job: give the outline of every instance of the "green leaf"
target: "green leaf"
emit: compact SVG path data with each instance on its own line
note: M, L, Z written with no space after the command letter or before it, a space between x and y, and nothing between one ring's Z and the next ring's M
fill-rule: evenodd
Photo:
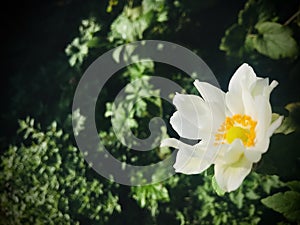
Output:
M215 176L213 176L212 179L212 187L216 193L220 196L223 196L226 192L222 189L220 187L217 182L215 178Z
M74 135L77 136L78 136L81 131L85 129L85 122L86 118L82 115L80 113L80 109L76 109L72 114L72 118L74 126L73 125Z
M300 194L300 181L298 181L294 180L296 181L291 181L286 183L287 186L293 191L299 192Z
M176 211L176 218L180 223L180 225L185 225L186 223L185 222L185 218L183 213L179 211Z
M271 190L274 188L278 188L284 186L284 185L280 180L278 176L274 175L266 177L262 180L262 184L261 185L265 193L270 194Z
M253 47L260 53L273 59L288 58L296 58L298 55L298 47L296 42L291 35L292 35L291 30L287 27L275 22L260 22L255 25L256 30L258 31L258 35L249 34L248 37L252 38Z
M221 42L220 46L220 50L225 51L227 55L239 57L242 57L243 53L243 49L242 46L244 45L246 33L247 32L242 25L235 24L230 27L230 28L226 30L225 35L222 39Z
M238 24L248 27L254 26L258 21L263 22L271 19L272 17L273 7L265 1L263 0L249 0L245 5L244 9L243 9L239 12L238 19Z
M236 192L231 192L229 195L231 201L236 204L237 208L240 209L243 207L244 198L245 196L242 191L242 189L240 189Z
M120 46L118 47L113 51L112 56L115 62L120 63L120 54L123 48L123 46Z
M225 51L228 56L240 58L244 57L249 52L253 51L253 46L252 39L249 39L249 33L251 33L254 28L255 24L264 22L268 20L274 21L273 14L273 7L265 1L261 0L248 0L245 5L243 9L239 12L238 17L238 21L225 31L225 36L221 39L220 50Z
M296 103L291 103L285 106L285 107L289 112L289 116L285 117L281 125L274 133L282 133L286 135L291 133L295 131L297 128L299 124L300 120L299 116L300 110L300 102L294 102ZM276 119L277 116L277 119L279 115L278 114L274 114L273 116L274 118L272 119Z
M288 191L284 193L278 193L268 197L261 200L263 204L277 212L281 213L289 220L293 222L299 222L300 220L300 193L293 191Z
M274 133L282 133L286 135L291 133L295 131L296 130L296 126L293 122L293 120L289 117L285 117L283 120L282 124L276 129ZM272 116L275 117L280 116L277 114L275 115Z
M252 200L256 200L260 198L260 196L252 190L249 190L246 194L246 196L247 198Z

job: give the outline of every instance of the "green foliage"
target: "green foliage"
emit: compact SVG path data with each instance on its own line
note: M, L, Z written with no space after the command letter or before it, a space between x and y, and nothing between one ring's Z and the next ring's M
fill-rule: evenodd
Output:
M79 32L80 36L75 38L70 44L66 47L65 52L70 58L69 59L69 63L71 67L74 67L77 63L77 65L81 65L85 57L87 57L89 50L89 48L94 47L94 46L98 40L96 33L100 31L101 27L98 23L96 23L94 18L83 20L82 19L82 23L79 28Z
M116 211L120 211L120 206L118 203L118 196L113 195L110 191L106 191L104 185L97 179L88 177L89 169L85 163L84 159L79 150L70 144L69 136L60 129L57 128L57 124L54 121L49 128L45 131L35 127L33 119L28 118L24 121L20 121L20 128L19 132L23 133L24 141L20 146L11 146L1 158L0 187L1 191L0 200L1 208L0 221L5 221L5 224L79 224L82 219L95 223L102 223L107 220L109 215Z
M138 187L132 187L131 189L132 197L137 201L139 206L142 208L146 208L150 211L152 216L154 217L155 216L159 213L158 208L158 203L161 202L169 202L170 200L169 196L168 191L163 185L164 184L152 184L154 185L150 185Z
M126 42L131 42L142 39L145 31L150 28L152 24L157 23L161 23L167 21L168 18L167 13L168 13L165 2L164 0L143 0L140 6L133 7L129 5L125 6L122 12L114 21L111 25L111 31L108 37L109 41L119 44Z
M295 181L287 183L287 186L290 187L291 191L281 192L268 197L261 200L263 204L272 209L278 212L283 214L289 221L294 222L300 222L300 191L299 193L300 182L298 181Z
M281 125L275 132L276 133L282 133L287 135L295 131L299 125L299 117L300 103L298 102L294 103L290 103L284 107L289 111L289 115L286 117L284 119ZM274 114L274 120L276 117L277 119L279 115L278 114Z
M80 114L80 110L79 109L75 110L72 114L72 115L74 126L73 131L75 136L77 136L78 135L80 131L84 130L84 125L86 118Z
M141 187L126 187L110 183L98 176L89 168L80 152L75 146L74 139L67 134L71 132L69 112L75 87L83 73L85 67L97 57L117 45L143 39L159 39L182 43L202 56L216 74L231 74L236 64L227 65L226 60L232 58L253 63L263 74L279 81L279 93L275 101L278 106L299 101L295 95L292 100L283 98L292 91L285 82L292 77L292 83L297 84L299 63L292 61L298 56L299 26L299 12L283 23L289 15L282 17L278 11L285 3L249 0L239 14L236 23L226 30L220 48L229 56L225 61L223 54L214 49L219 41L218 35L211 35L210 29L222 33L225 25L231 22L230 16L218 9L227 4L222 1L213 1L206 3L191 1L146 0L125 2L113 0L108 0L99 7L99 1L90 1L80 5L78 15L71 14L78 19L74 24L79 24L79 30L74 37L69 35L69 44L65 50L67 57L59 55L58 60L39 67L34 73L21 67L22 73L13 77L14 88L15 93L6 117L9 118L10 110L21 119L25 115L30 114L42 121L44 126L55 120L49 128L41 129L32 119L20 120L21 128L17 143L10 146L1 157L0 188L0 224L181 224L193 225L198 224L274 224L273 217L279 215L266 207L270 207L294 221L298 219L297 214L298 206L291 198L299 198L299 181L292 181L284 184L292 190L272 195L273 193L283 189L284 185L281 180L292 180L299 179L299 117L299 103L290 104L286 108L289 112L281 126L273 137L268 151L254 169L258 173L252 172L237 191L230 193L223 193L216 184L214 178L206 174L192 176L178 175L172 176L168 181ZM157 147L146 153L137 153L123 144L129 132L140 138L147 138L149 134L148 126L151 119L157 116L168 121L173 109L157 97L160 93L151 84L151 76L163 75L182 85L187 93L198 93L192 82L196 77L188 78L180 71L175 71L148 60L130 65L117 73L103 90L99 105L96 109L96 123L100 124L99 135L103 143L113 156L124 162L136 165L147 165L167 157L172 153L170 149ZM134 47L116 48L113 57L117 63L131 59L138 60ZM77 135L84 127L85 119L78 109L72 113L75 124L74 134ZM125 93L124 98L113 104L115 89L124 87ZM160 139L168 137L167 131L163 126L153 144L159 144ZM87 4L92 4L90 12L80 13ZM282 207L287 201L295 203L290 207ZM72 35L72 26L65 25L67 31ZM25 86L25 79L32 78L30 85ZM158 177L165 171L157 171L153 178ZM213 17L209 18L210 6L213 10ZM40 93L47 93L46 99L41 97ZM283 65L281 59L290 58ZM174 132L168 128L168 132L174 136ZM91 18L80 22L80 18ZM279 114L274 114L274 119L278 118ZM219 23L204 22L212 20ZM122 134L117 136L115 130ZM78 1L70 1L70 5ZM238 10L238 5L232 11ZM265 201L271 204L265 206Z
M156 147L154 151L146 155L138 157L130 151L131 144L137 144L136 141L132 142L131 135L141 138L147 138L149 135L149 131L143 128L148 127L150 119L156 116L161 117L162 115L162 101L159 96L159 90L156 90L151 83L151 77L154 73L154 62L150 60L139 62L129 65L123 73L122 77L126 78L126 85L124 88L124 93L114 102L106 102L106 110L103 116L110 118L112 127L108 130L102 130L101 135L106 145L114 152L114 156L131 163L143 163L143 160L147 159L148 163L165 157L171 152L166 148L162 148ZM114 51L113 56L115 61L118 62L122 59L126 61L130 59L134 61L138 61L138 56L134 52L134 46L128 46L124 48L119 47ZM167 132L162 126L160 130L156 135L156 137L151 146L159 146L160 140L167 137ZM121 155L119 149L126 150ZM121 143L125 146L122 147L117 143Z
M106 10L108 13L112 12L114 6L118 5L118 0L109 0L109 2Z
M272 59L290 58L293 59L297 58L299 53L298 44L292 36L292 30L285 25L275 22L279 19L274 14L273 6L264 1L260 0L260 1L249 0L245 5L244 9L240 11L238 18L238 22L230 27L225 33L220 45L220 49L226 52L227 55L240 58L243 58L247 55L251 55L255 54L254 50Z
M300 181L289 181L291 182L287 182L286 185L287 186L293 191L300 192Z
M178 208L176 213L178 220L180 220L182 224L215 224L219 225L232 224L252 224L257 224L262 220L263 206L257 203L257 200L270 193L270 191L283 186L283 184L277 176L262 175L255 173L251 173L243 183L241 187L237 191L224 194L221 196L214 192L211 186L211 176L197 176L196 183L197 181L196 187L191 187L189 179L185 177L179 180L178 183L183 185L187 189L196 188L192 192L186 193L185 198L188 198L181 204L184 204L182 209ZM170 195L171 201L178 197ZM260 185L262 184L266 184L265 186ZM181 194L181 191L176 192Z
M258 32L258 34L248 35L246 42L248 42L248 46L252 44L253 48L257 50L260 53L269 57L273 59L288 58L296 58L298 55L298 47L296 41L293 39L291 30L287 27L275 22L263 22L255 24L255 28Z

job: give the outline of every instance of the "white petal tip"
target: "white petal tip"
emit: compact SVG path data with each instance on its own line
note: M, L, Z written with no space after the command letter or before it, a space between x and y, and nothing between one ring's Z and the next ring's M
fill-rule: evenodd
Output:
M277 85L278 87L279 83L275 80L273 80L270 85L272 91Z
M169 138L162 140L160 146L161 147L169 147L178 148L179 144L179 141L176 139L172 138Z
M248 63L244 63L240 66L243 67L251 68L252 70L252 65L251 67Z
M173 168L174 168L176 173L180 173L189 175L198 174L200 173L198 171L194 171L189 169L184 168L186 167L176 168L174 165Z
M195 87L197 83L199 83L201 82L197 79L193 82L193 83Z

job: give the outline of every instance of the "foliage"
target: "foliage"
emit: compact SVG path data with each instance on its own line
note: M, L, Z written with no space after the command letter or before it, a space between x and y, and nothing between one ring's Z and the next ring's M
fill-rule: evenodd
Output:
M226 52L228 56L243 58L247 55L255 54L254 49L261 54L273 59L290 58L294 59L298 57L299 49L297 43L292 36L292 30L286 25L281 24L277 22L278 18L274 12L274 8L266 1L261 0L257 1L253 0L249 0L245 5L244 9L239 12L238 18L238 22L230 27L225 33L225 37L222 38L220 49Z
M111 31L108 37L109 41L118 44L135 41L143 38L143 35L146 30L150 28L152 24L165 22L168 18L167 13L168 13L165 2L164 0L143 0L140 6L133 7L129 5L124 7L122 12L114 21L111 25Z
M299 125L299 115L300 103L298 102L294 103L290 103L284 107L289 111L289 115L285 117L282 124L276 131L276 133L282 133L287 135L295 131ZM278 117L278 114L274 114L274 118Z
M67 47L64 52L69 56L70 56L69 61L70 66L81 65L84 59L88 54L89 50L89 48L93 47L95 43L98 39L96 36L97 32L99 32L101 28L101 26L100 25L96 23L94 18L93 18L86 20L82 20L82 23L80 27L79 26L80 37L76 37Z
M132 196L138 203L138 204L141 208L145 208L145 207L151 212L151 216L155 217L158 213L158 202L166 202L170 201L168 190L161 184L156 184L154 185L150 185L138 187L133 187L131 188Z
M249 34L246 38L246 42L249 48L252 47L260 53L269 57L273 59L288 58L296 58L298 55L298 49L297 42L293 39L291 30L287 27L278 23L274 22L260 22L255 25L255 29L257 30L258 34Z
M72 117L74 122L73 131L75 136L79 136L78 135L80 132L81 131L85 129L84 126L84 125L86 118L80 114L80 110L78 109L73 112Z
M79 224L85 220L95 223L102 223L106 221L113 212L121 210L118 200L118 196L114 195L111 191L107 191L103 184L97 179L87 176L88 168L84 161L84 159L77 148L70 144L69 135L64 133L61 129L57 128L57 124L54 121L46 131L42 131L39 125L35 126L33 119L28 118L25 120L20 121L20 131L23 135L24 141L20 146L10 146L6 153L1 157L1 163L0 182L1 194L0 198L1 206L1 223L6 224Z
M277 193L261 200L263 204L270 208L271 208L276 211L283 214L289 221L294 222L298 222L299 224L300 218L300 191L299 193L300 182L298 181L291 181L286 184L291 190L289 191Z
M46 129L34 124L34 119L20 120L20 134L9 138L10 144L1 156L0 187L0 224L183 224L274 224L279 222L286 223L280 212L291 221L297 221L299 190L299 130L299 94L297 90L299 82L299 13L291 12L287 15L279 12L287 3L277 1L249 0L242 9L237 3L231 11L232 17L240 9L236 23L227 29L223 38L224 28L232 22L227 12L220 10L227 7L227 1L213 1L205 3L201 1L177 1L159 0L121 1L109 0L105 1L89 1L76 5L76 1L58 1L66 7L78 9L70 12L77 19L73 23L63 26L68 34L64 44L65 53L59 52L55 59L41 65L38 60L41 54L36 55L32 63L35 69L28 70L26 66L12 76L13 96L5 116L10 121L30 114L45 127L51 122L56 120ZM238 65L229 60L250 61L261 73L279 81L278 95L272 98L277 106L274 118L281 114L285 115L284 122L271 141L270 148L251 174L237 191L229 194L219 190L210 174L190 176L176 175L161 183L139 187L127 187L108 182L97 175L85 162L72 137L70 111L74 90L86 67L100 55L118 45L142 39L155 39L170 40L187 46L205 59L222 82ZM168 157L172 149L155 147L152 151L138 154L130 149L130 143L126 142L129 132L139 138L149 137L148 124L153 117L161 117L167 122L174 108L157 97L160 93L151 83L151 76L164 76L177 82L189 93L196 93L192 80L179 71L151 61L144 61L126 67L109 80L103 91L96 107L96 118L99 134L103 143L113 156L122 161L135 165L146 165ZM133 49L117 48L113 55L115 62L138 58ZM76 123L74 136L83 130L85 119L78 111L73 111L73 117ZM156 147L162 138L175 135L173 130L162 127L153 143ZM124 96L114 103L118 90L124 87ZM216 47L221 40L220 49L226 53L226 57ZM58 21L64 21L62 15L56 15ZM49 41L42 40L42 46ZM282 192L286 186L291 189ZM57 24L53 22L52 26L56 29ZM289 200L293 205L285 204ZM286 111L282 108L286 105Z
M180 224L252 224L257 224L265 219L263 217L264 208L262 204L257 204L258 199L269 194L274 190L283 186L283 184L277 176L261 175L253 172L245 181L241 187L235 192L225 194L221 196L217 195L211 186L211 176L206 175L202 176L195 176L188 177L184 176L180 176L175 186L170 186L170 204L165 208L160 209L160 213L164 214L172 212Z

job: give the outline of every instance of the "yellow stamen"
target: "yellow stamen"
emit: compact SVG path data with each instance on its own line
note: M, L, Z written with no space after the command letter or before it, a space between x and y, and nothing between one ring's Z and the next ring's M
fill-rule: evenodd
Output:
M256 134L255 130L257 122L253 120L250 116L245 115L235 114L234 116L230 117L226 117L226 118L223 124L222 124L218 130L218 132L215 136L215 144L218 145L218 144L231 143L237 138L241 140L246 147L254 146L255 142Z

